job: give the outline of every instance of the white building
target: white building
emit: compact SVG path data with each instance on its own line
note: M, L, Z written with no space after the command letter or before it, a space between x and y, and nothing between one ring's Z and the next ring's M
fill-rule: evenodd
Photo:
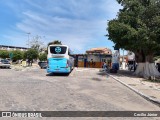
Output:
M25 51L29 48L23 47L19 47L13 46L1 45L0 46L0 50L9 50L7 51L14 50L18 50Z

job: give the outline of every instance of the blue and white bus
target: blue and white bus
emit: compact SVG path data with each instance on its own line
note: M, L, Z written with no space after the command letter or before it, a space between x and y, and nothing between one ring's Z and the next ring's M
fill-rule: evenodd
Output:
M67 45L60 45L56 44L54 45L49 45L48 48L48 53L47 58L48 62L47 73L67 73L69 74L74 67L74 59L71 55L71 51Z

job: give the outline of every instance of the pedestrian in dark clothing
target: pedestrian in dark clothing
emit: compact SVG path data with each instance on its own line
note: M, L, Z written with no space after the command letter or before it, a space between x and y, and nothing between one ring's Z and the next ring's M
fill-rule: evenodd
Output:
M88 67L90 67L90 61L88 61Z
M157 63L157 68L160 73L160 63Z
M92 68L94 65L93 58L92 60L91 58L91 62Z

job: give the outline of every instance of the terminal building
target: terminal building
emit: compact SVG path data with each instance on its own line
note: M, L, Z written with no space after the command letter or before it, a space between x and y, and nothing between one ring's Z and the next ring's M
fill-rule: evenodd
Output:
M9 50L7 51L14 50L18 50L25 51L29 48L24 47L20 47L12 46L4 45L0 45L0 50Z

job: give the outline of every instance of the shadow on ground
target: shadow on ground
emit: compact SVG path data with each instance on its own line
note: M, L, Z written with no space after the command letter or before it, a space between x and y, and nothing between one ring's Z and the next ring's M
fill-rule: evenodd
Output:
M100 71L96 74L102 76L106 76L106 72L102 70L98 70Z
M11 66L10 68L4 67L0 67L0 69L11 69Z
M124 75L128 77L137 78L137 76L135 76L133 71L121 70L120 70L116 73L112 73L103 71L104 70L98 70L100 71L96 74L99 75L104 76L108 74L106 73L109 73L111 75L117 75L115 76L120 77Z
M46 76L67 76L68 78L69 74L67 73L48 73L50 74L46 74Z
M92 78L92 80L97 81L102 81L102 79L98 78Z
M101 72L97 73L97 75L106 76L106 73L104 72Z

